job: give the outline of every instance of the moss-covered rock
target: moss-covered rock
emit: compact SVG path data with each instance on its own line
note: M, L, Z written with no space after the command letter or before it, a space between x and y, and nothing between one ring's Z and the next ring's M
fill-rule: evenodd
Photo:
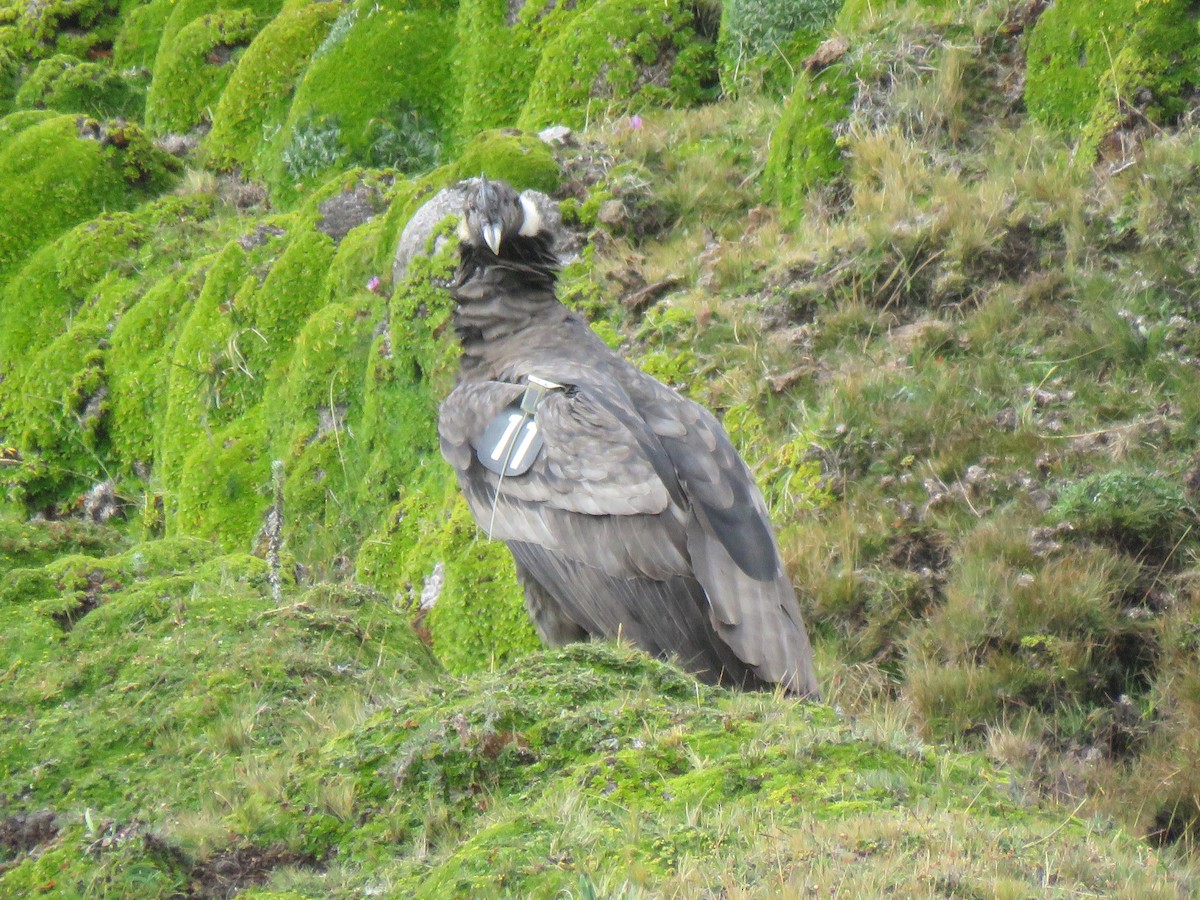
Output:
M591 5L593 0L564 5L542 2L510 4L501 0L464 0L459 4L456 31L458 46L454 61L456 78L461 94L461 109L455 135L459 140L466 140L483 131L513 124L522 110L534 81L543 49L564 25Z
M451 168L453 180L461 180L482 175L507 181L519 190L532 189L548 193L553 192L559 185L560 169L548 146L534 135L506 130L480 133L466 145Z
M239 165L246 175L261 175L267 160L265 152L271 145L271 139L284 124L295 86L314 52L325 38L330 26L341 10L339 4L321 1L285 8L257 35L244 53L213 112L212 130L204 141L208 162L217 169L230 169Z
M699 32L695 6L673 0L665 4L647 3L643 0L599 0L571 18L546 45L518 124L532 131L553 123L581 127L590 116L657 105L689 105L714 97L717 81L715 50L711 37Z
M842 171L843 163L842 150L837 140L836 127L847 115L856 90L853 73L846 63L839 62L816 74L802 72L771 137L764 179L766 190L780 206L785 218L795 221L801 215L804 198L811 189L829 181Z
M112 59L114 66L121 70L138 69L149 71L153 66L168 21L173 11L179 4L173 0L151 0L130 10L123 16L113 44Z
M450 70L454 20L443 0L420 2L359 0L342 13L314 54L297 88L285 124L272 146L273 162L268 171L271 186L284 202L295 196L296 187L326 177L330 168L359 164L421 172L435 165L457 109Z
M140 118L143 96L140 88L124 78L107 65L81 61L72 56L60 54L40 62L22 85L15 98L15 107L23 109L51 109L61 112L76 112L99 118L114 117Z
M1170 122L1186 108L1188 92L1200 82L1200 42L1193 7L1189 0L1118 0L1100 7L1082 0L1064 0L1051 6L1040 18L1028 38L1025 101L1032 116L1061 130L1081 130L1086 151L1093 155L1102 141L1125 119L1130 108L1136 108L1156 122Z
M164 40L157 54L150 88L146 102L146 123L154 131L186 131L208 119L235 67L238 59L262 26L262 20L250 9L221 9L198 18L183 27L170 41Z
M174 160L154 148L137 126L120 124L107 125L88 118L70 115L50 116L40 111L6 116L20 123L12 130L0 128L0 204L6 212L0 227L0 277L4 276L39 244L104 209L124 209L166 186L175 168Z
M735 94L743 89L761 87L773 90L790 87L801 62L823 39L829 25L843 4L840 0L730 0L722 5L718 50L722 86L727 94Z

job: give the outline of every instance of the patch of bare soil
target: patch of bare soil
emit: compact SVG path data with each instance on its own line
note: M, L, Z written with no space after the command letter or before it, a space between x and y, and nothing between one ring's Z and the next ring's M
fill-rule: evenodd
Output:
M243 889L265 883L276 868L287 866L314 867L318 864L314 858L277 844L266 848L252 845L242 845L228 848L196 863L190 874L190 884L183 896L200 900L222 900L233 897Z
M0 820L0 855L9 857L27 853L55 838L58 833L55 813L49 809L28 813L18 813Z

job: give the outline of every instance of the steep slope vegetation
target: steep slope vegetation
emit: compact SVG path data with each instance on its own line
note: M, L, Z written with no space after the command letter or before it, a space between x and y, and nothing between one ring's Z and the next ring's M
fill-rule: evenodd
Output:
M0 893L121 896L559 894L846 892L1177 895L1197 890L1191 853L1200 828L1200 586L1195 525L1200 488L1196 248L1200 242L1200 34L1184 0L1031 3L1014 0L685 4L595 0L573 4L165 0L0 4L0 684ZM394 280L396 244L411 215L440 188L481 172L555 195L577 252L564 270L563 295L642 367L717 410L763 484L815 638L825 684L841 712L700 689L669 668L609 647L539 655L506 552L480 538L435 448L436 409L456 366L444 282L453 264L452 220ZM562 122L578 131L550 145L529 132Z

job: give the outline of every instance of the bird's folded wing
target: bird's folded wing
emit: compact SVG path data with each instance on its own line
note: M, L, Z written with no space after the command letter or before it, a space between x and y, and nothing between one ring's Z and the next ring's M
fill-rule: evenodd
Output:
M548 394L534 412L544 444L532 466L523 474L501 477L480 465L476 451L489 422L519 400L523 386L489 382L457 387L443 404L439 425L442 453L456 470L477 522L494 539L535 543L613 575L660 577L688 574L686 511L678 501L679 491L666 455L654 434L643 424L618 388L601 383L580 385Z
M770 581L779 576L781 569L766 505L749 469L738 454L721 424L707 409L647 378L645 395L637 398L638 408L656 434L692 510L706 533L724 547L733 563L755 581Z

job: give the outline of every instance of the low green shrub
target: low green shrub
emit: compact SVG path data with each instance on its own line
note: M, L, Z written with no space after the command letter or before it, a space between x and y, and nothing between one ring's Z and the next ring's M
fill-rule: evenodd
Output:
M1132 469L1120 469L1084 477L1065 488L1051 512L1054 520L1069 523L1079 533L1102 540L1110 541L1133 552L1155 551L1160 554L1172 551L1183 537L1195 527L1196 516L1179 485L1154 472Z
M717 45L722 87L727 94L735 94L743 90L761 87L776 91L790 87L803 60L825 37L828 27L842 5L842 0L729 0L722 5L720 31Z

